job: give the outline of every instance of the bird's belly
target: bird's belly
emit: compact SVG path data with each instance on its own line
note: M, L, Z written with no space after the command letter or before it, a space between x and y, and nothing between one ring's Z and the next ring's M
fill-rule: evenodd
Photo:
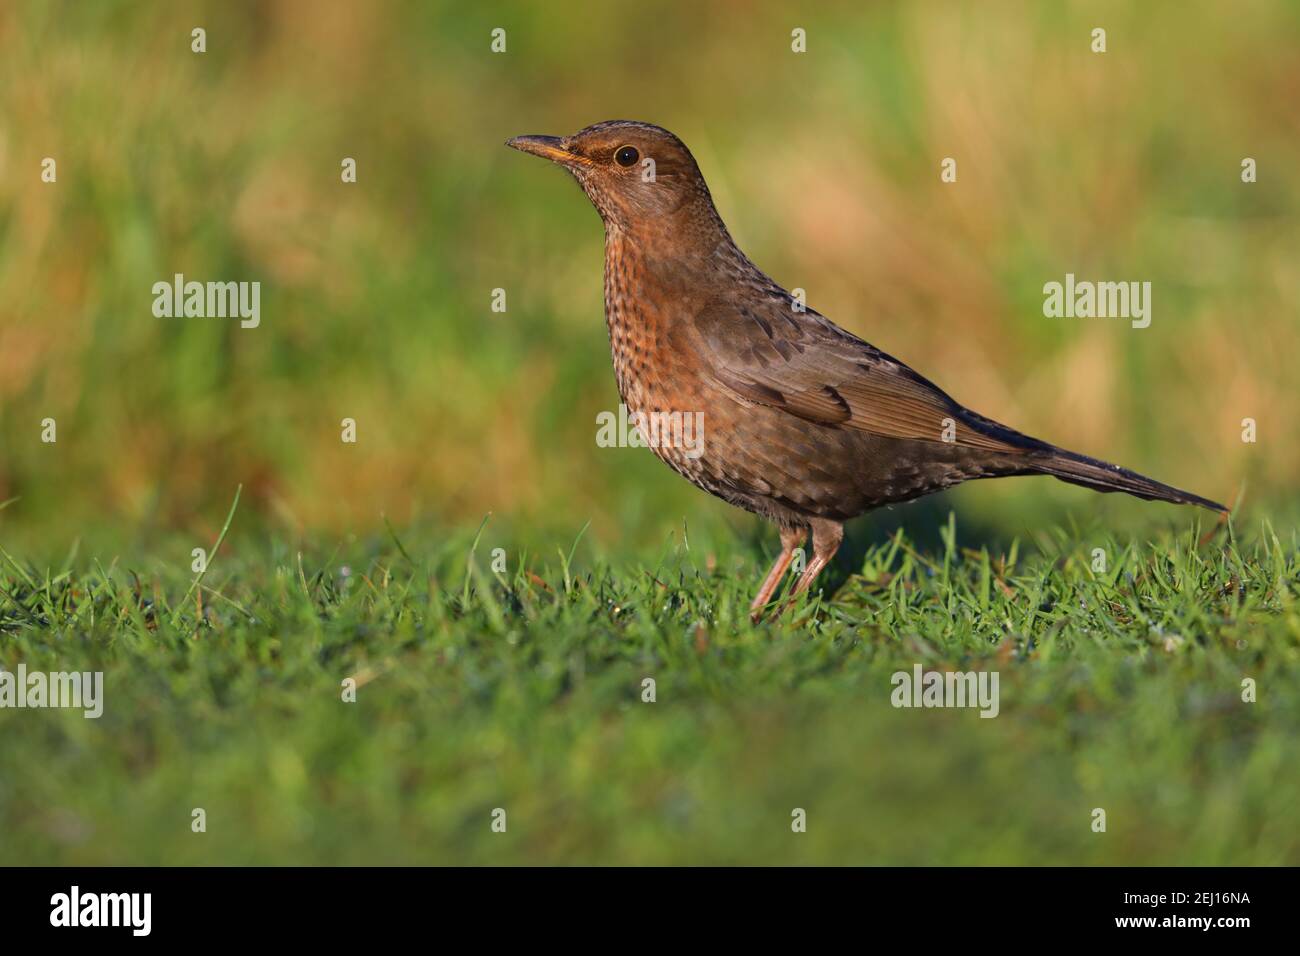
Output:
M706 490L715 491L712 478L713 464L708 456L708 433L712 410L689 380L677 379L671 369L651 370L645 366L629 367L615 355L615 363L620 395L628 411L629 420L638 428L643 442L662 460L680 474Z
M869 507L855 483L854 468L862 453L860 434L800 420L775 409L739 401L715 384L704 382L685 367L674 373L672 357L646 365L657 369L647 374L619 375L620 392L631 419L641 428L643 440L668 466L700 488L748 510L781 520L794 520L809 516L844 516L861 513Z

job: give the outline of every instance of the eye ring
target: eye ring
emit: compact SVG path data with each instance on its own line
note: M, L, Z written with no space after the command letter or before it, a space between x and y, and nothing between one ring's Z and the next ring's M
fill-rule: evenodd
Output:
M614 159L617 164L623 167L628 168L634 165L639 158L639 153L637 149L630 145L623 145L614 153Z

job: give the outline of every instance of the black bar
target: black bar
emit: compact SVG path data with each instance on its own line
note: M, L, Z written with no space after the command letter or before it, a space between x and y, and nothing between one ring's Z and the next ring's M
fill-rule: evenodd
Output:
M676 931L762 940L779 928L818 934L842 930L861 940L919 933L927 945L939 941L1134 939L1183 942L1198 936L1231 945L1254 933L1278 934L1287 928L1295 881L1293 869L1119 869L898 868L824 869L468 869L188 868L52 869L1 869L5 943L108 940L218 943L285 940L299 943L350 944L429 933L431 927L457 933L476 927L494 939L515 929L539 945L554 931L553 944L603 925L632 934L605 939L629 943L639 936L669 941ZM54 926L51 921L69 922L74 885L80 906L78 920L118 913L118 926ZM144 936L144 896L103 898L102 894L148 894L148 934Z

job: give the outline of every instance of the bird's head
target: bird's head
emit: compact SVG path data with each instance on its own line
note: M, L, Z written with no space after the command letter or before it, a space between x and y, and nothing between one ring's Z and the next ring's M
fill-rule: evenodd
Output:
M712 215L712 206L707 187L692 154L678 137L661 127L634 121L616 120L595 124L566 137L528 135L512 138L505 145L551 160L572 172L607 225L623 229L688 214L702 205Z

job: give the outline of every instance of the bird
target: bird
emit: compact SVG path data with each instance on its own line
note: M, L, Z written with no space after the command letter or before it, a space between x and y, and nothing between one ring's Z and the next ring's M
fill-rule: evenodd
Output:
M657 125L627 119L599 122L568 136L526 135L508 139L506 146L557 163L576 179L604 223L604 312L617 387L631 419L672 421L673 414L701 416L702 438L693 448L672 439L648 443L659 458L695 486L777 525L782 548L749 607L752 620L761 620L809 534L812 551L777 614L808 590L841 546L846 522L880 506L909 501L973 479L1044 475L1100 492L1125 492L1138 498L1192 505L1226 514L1225 506L1121 467L1028 436L966 408L907 365L833 323L766 275L739 249L719 214L697 162L681 138Z

